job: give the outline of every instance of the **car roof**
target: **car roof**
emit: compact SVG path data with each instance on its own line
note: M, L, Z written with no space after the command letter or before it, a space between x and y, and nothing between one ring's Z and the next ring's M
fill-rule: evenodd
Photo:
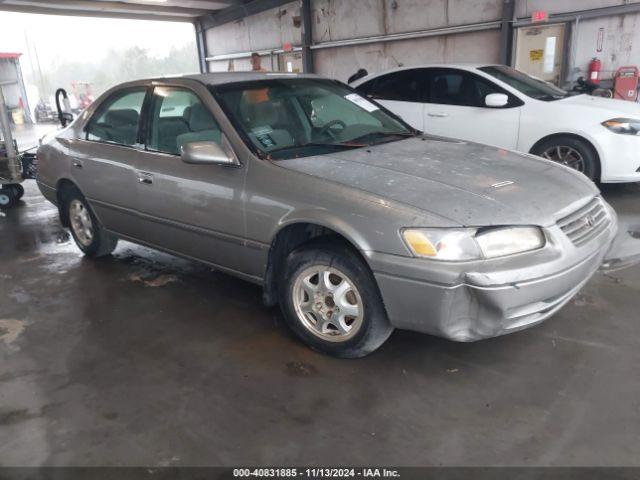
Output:
M221 72L187 75L180 77L196 80L207 85L221 85L225 84L249 81L271 80L275 78L325 78L318 75L310 74L304 74L281 72L259 72L247 71L245 72Z
M352 85L359 85L367 81L386 74L400 71L424 68L451 68L472 71L483 67L498 66L500 64L484 63L451 63L447 64L426 64L406 66L390 69L372 73L353 82Z

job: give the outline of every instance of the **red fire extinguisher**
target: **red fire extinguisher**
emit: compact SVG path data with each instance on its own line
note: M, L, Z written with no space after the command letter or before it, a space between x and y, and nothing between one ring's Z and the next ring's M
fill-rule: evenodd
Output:
M599 85L601 80L601 75L602 63L598 58L594 57L589 64L588 70L589 76L589 80L592 84Z

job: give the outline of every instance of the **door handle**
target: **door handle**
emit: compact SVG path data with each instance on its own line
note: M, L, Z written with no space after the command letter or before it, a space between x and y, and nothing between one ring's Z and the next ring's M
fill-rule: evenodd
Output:
M146 185L150 185L153 184L153 177L150 173L139 172L138 175L138 183Z
M448 117L448 114L445 112L428 112L428 116L432 117L443 118Z
M81 162L77 161L73 161L72 164L73 167L79 169L83 168L83 166Z

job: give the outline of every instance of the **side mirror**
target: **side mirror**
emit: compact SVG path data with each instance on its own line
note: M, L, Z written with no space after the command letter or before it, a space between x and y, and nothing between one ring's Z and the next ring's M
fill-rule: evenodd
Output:
M486 96L485 99L485 106L495 108L503 107L507 105L509 100L508 96L506 94L498 93L494 93Z
M181 146L181 158L183 162L190 164L210 164L232 166L238 166L239 163L235 157L225 152L219 144L211 141L188 142Z

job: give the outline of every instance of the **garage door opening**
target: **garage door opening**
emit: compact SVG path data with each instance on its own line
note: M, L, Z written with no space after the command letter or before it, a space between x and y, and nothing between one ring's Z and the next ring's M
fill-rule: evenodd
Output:
M194 25L189 22L176 22L31 14L14 12L0 12L3 33L0 45L0 51L16 52L19 56L24 87L23 100L14 102L25 110L21 118L39 120L43 123L56 120L46 112L55 112L54 93L60 86L69 92L72 109L76 113L86 107L105 90L122 82L136 79L198 72L199 68Z

